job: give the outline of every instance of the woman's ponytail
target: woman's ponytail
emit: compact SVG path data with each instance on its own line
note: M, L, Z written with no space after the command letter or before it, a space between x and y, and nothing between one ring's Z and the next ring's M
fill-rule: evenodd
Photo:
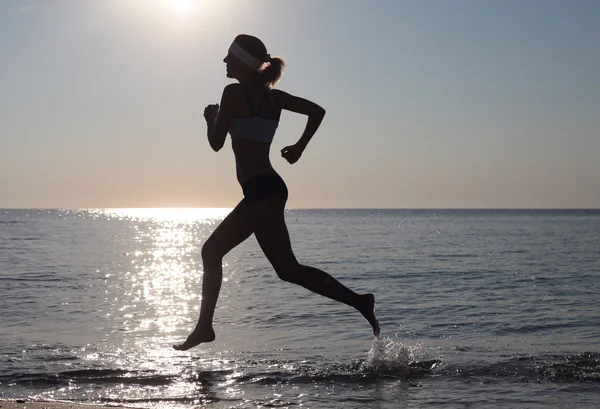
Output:
M270 57L269 55L266 65L261 69L259 73L262 83L269 88L273 88L277 83L280 79L283 73L285 67L285 63L283 59L279 57Z

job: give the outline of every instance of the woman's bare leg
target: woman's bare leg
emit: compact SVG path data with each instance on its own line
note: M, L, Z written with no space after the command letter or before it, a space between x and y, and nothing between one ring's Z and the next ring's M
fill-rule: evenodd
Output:
M214 231L204 245L202 249L203 269L202 298L199 319L195 328L183 344L172 346L178 350L187 350L201 343L214 341L215 335L212 325L213 319L222 281L222 259L229 251L248 238L254 230L254 223L249 205L243 199Z
M272 199L251 204L256 217L256 225L254 232L259 244L280 278L284 280L301 286L315 293L346 304L355 308L368 320L372 327L374 333L377 337L380 331L379 324L374 314L375 300L372 294L359 295L342 284L326 272L316 268L299 264L293 253L288 231L285 223L284 212L285 201L281 199Z

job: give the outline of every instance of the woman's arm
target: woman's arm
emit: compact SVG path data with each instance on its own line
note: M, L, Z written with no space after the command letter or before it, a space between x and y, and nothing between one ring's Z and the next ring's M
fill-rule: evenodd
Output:
M276 99L280 107L283 109L297 113L303 114L308 116L307 124L303 133L296 145L300 146L304 149L318 129L326 113L325 109L313 102L306 99L295 96L280 90L273 90Z
M298 141L295 145L288 146L282 149L282 155L289 163L293 164L299 159L307 145L320 126L324 117L326 112L324 108L313 102L290 94L280 90L273 90L276 99L281 109L284 109L309 116L303 133Z
M233 114L233 103L236 83L225 86L222 96L220 105L210 105L206 107L204 115L207 123L207 135L211 148L216 152L220 150L223 146L228 132Z

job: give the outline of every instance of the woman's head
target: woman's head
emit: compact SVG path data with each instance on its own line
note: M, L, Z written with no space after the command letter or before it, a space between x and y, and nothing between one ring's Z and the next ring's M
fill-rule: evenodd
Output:
M228 77L237 79L241 81L249 81L258 82L270 88L274 87L281 77L285 64L281 58L277 57L272 57L268 54L264 43L256 37L243 34L239 34L235 39L231 46L227 55L223 60L226 64Z

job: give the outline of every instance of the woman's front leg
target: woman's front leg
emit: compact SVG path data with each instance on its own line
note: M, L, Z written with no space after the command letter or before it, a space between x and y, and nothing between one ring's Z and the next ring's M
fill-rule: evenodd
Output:
M222 282L222 259L228 252L248 238L254 232L254 224L249 205L243 199L222 222L211 235L202 248L203 272L202 297L199 318L195 328L183 344L172 346L178 350L187 350L202 343L214 341L215 333L212 325L215 310Z

